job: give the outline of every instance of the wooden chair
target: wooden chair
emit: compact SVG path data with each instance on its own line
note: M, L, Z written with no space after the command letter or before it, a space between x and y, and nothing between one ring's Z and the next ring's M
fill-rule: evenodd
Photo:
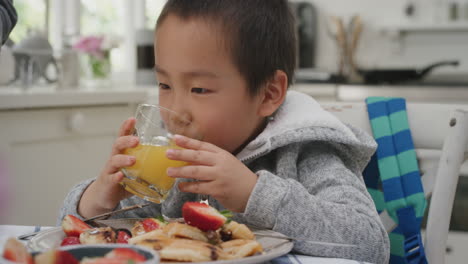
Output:
M426 198L431 196L425 233L424 245L428 263L444 263L446 246L451 215L458 178L461 173L460 169L463 162L468 160L468 105L435 104L407 103L407 111L409 123L422 177L423 186ZM364 102L360 103L332 102L334 103L321 103L323 107L344 122L360 128L372 135L371 129L367 112L367 107ZM396 225L386 212L381 214L381 218L388 232L392 231Z

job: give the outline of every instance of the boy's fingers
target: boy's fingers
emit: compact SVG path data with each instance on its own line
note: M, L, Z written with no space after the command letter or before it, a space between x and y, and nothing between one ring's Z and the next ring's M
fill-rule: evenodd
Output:
M170 159L174 160L183 161L195 164L211 166L216 164L216 156L211 152L199 150L187 149L168 149L166 152L166 156Z
M125 167L132 166L136 161L135 157L127 155L119 154L111 157L111 158L108 162L105 170L106 174L113 174L119 171L120 171L121 168Z
M120 183L122 180L124 176L123 172L121 171L119 171L115 173L111 175L110 175L113 182L116 183Z
M209 183L207 182L200 181L196 181L194 182L181 182L178 184L178 188L183 192L195 193L200 194L204 194L209 195L210 193Z
M180 135L175 135L173 139L178 146L189 149L199 150L203 150L211 152L216 152L219 148L212 144L202 141L190 138Z
M128 148L132 148L136 147L139 143L139 141L138 137L128 135L130 136L122 136L116 139L112 148L112 150L111 155L115 155L121 153L126 149Z
M211 168L206 166L185 166L181 167L171 167L167 169L167 175L171 177L193 179L201 181L210 181L214 179L211 176Z
M134 127L136 120L135 118L131 117L124 121L120 128L118 136L120 137L123 136L129 135L133 133Z

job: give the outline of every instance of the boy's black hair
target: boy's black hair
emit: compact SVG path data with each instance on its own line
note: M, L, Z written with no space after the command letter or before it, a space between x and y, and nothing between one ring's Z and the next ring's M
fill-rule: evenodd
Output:
M224 39L232 55L233 60L239 71L247 81L250 94L255 96L263 84L274 76L276 70L283 70L288 75L288 85L291 85L296 65L296 38L294 17L286 0L168 0L163 9L157 21L156 30L169 14L173 14L183 19L200 18L210 23L221 26L221 31L225 35Z

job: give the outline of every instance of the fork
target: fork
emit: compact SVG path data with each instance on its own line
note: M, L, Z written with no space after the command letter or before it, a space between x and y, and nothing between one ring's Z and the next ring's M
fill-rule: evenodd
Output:
M151 203L147 203L145 204L141 204L125 207L121 209L101 214L83 220L84 222L89 224L95 220L110 216L114 214L130 210L143 208L147 206L151 205ZM42 231L37 231L39 232L33 232L22 235L17 237L17 239L22 240L28 240Z
M208 195L206 195L202 194L200 198L200 202L199 200L200 203L205 203L203 204L209 205L208 199Z

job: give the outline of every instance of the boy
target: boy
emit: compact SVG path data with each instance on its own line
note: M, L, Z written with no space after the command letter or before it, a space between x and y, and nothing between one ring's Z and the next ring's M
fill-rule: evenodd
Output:
M251 0L247 1L227 0L169 0L157 22L155 37L155 66L159 87L159 104L184 115L201 127L204 137L203 142L176 135L175 142L185 150L169 150L166 154L171 159L190 162L189 166L168 169L168 175L181 179L165 203L125 213L114 217L154 217L162 213L170 217L180 217L182 203L197 200L199 195L208 195L210 206L235 212L234 220L279 232L291 237L327 242L353 244L358 247L320 246L302 241L295 243L294 250L299 253L321 256L346 258L379 263L387 262L389 253L387 236L364 185L361 173L375 149L375 142L368 136L357 130L348 127L320 108L314 100L302 94L287 91L293 75L295 64L295 43L294 22L286 0ZM135 158L122 154L124 149L137 146L138 140L129 134L136 120L128 119L123 125L113 148L111 157L100 176L95 180L89 180L76 186L68 196L61 215L70 214L88 217L120 207L145 202L126 193L118 183L123 177L120 168L134 164Z

